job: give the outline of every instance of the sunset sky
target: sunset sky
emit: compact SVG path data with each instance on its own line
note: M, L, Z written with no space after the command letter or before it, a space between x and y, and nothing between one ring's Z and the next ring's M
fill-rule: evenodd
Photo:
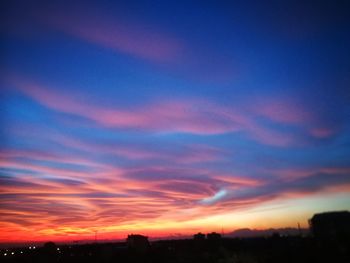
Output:
M0 65L0 242L93 240L97 230L99 239L123 238L129 233L145 234L152 237L186 235L198 232L221 231L229 232L239 228L296 227L298 222L308 228L307 220L317 211L350 210L350 1L73 1L2 1L0 9L1 58Z

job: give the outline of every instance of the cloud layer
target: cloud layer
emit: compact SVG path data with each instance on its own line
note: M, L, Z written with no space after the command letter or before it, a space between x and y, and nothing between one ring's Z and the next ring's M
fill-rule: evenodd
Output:
M293 219L306 223L307 217L317 210L350 209L338 195L350 196L350 136L348 82L350 43L345 8L320 4L316 8L294 3L287 8L229 4L162 3L147 4L91 3L64 4L50 1L49 5L7 3L1 30L4 41L5 59L1 61L0 90L1 123L0 128L0 242L35 240L66 240L89 239L98 231L100 238L122 238L130 232L141 232L153 236L241 227L256 227L263 214L271 219L278 215L282 218L277 227L284 226ZM315 207L299 208L297 200L316 198ZM330 205L321 202L318 197L325 194L335 197ZM259 211L249 223L238 215ZM287 202L291 208L288 213L282 208ZM280 10L272 18L269 14L270 10ZM302 16L303 21L293 19Z

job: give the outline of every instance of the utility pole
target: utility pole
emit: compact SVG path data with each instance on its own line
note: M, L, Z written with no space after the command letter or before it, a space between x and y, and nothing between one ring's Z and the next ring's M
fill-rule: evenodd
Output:
M297 223L298 225L299 236L302 236L301 232L300 223L299 222Z

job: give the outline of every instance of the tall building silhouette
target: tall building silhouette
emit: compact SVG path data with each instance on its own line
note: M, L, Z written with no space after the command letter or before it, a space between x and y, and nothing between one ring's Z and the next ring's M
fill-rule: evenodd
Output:
M346 238L350 238L350 212L346 211L340 211L338 212L328 212L324 213L316 214L309 220L310 228L311 232L315 238L318 238L324 240L337 240Z

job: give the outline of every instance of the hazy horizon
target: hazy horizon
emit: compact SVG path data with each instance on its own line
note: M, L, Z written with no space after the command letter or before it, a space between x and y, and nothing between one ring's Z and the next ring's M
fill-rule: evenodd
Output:
M190 234L180 234L182 233L171 234L164 236L147 236L150 242L157 241L166 240L170 240L193 239L194 234L201 233L205 234L212 233L216 233L220 234L224 238L236 238L267 237L271 237L275 232L281 235L294 236L304 235L310 231L308 228L288 227L283 228L254 229L246 228L242 228L231 230L224 232L223 228L221 232L211 231L204 231L194 232ZM46 242L53 242L58 245L78 245L85 244L102 243L100 244L111 242L125 243L128 235L137 234L144 235L144 232L137 232L133 233L129 232L126 236L117 238L113 238L101 239L97 236L91 236L90 238L82 239L60 240L56 240L46 239L33 241L27 240L28 241L8 242L1 242L0 247L7 248L10 246L15 247L33 246L34 245L39 247L43 246Z

